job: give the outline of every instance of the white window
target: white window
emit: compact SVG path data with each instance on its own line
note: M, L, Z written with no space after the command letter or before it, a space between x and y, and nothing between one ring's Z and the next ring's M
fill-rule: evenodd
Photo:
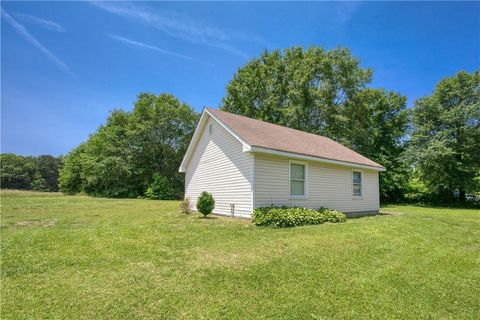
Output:
M208 127L209 135L212 135L213 129L212 123L211 125L210 123Z
M290 162L290 196L293 198L307 198L307 167L305 163Z
M353 171L353 180L352 178L353 186L353 196L357 197L361 197L362 195L362 173L358 171Z

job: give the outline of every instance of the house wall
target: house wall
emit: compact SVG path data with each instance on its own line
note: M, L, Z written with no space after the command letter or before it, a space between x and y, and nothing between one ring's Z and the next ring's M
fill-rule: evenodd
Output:
M216 121L209 117L206 125L203 129L200 137L186 171L185 182L185 196L190 198L193 204L193 209L196 210L196 202L198 197L202 191L206 191L211 192L215 200L215 206L214 213L218 214L231 215L230 203L235 203L235 211L234 216L245 217L250 217L252 210L252 200L253 158L252 154L243 152L241 143ZM212 123L212 133L210 136L208 127Z
M271 155L255 153L255 169L254 173L255 183L254 206L259 207L272 205L302 206L312 208L326 207L354 215L379 212L379 177L377 171L361 169L356 171L363 172L362 198L353 198L352 175L352 168L316 162L308 161L307 179L308 199L290 199L289 170L289 158Z

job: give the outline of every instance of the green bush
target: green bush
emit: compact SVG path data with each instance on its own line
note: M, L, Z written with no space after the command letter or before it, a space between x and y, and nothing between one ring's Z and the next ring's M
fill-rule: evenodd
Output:
M170 200L174 199L173 189L170 184L167 178L161 175L155 174L153 181L150 185L145 192L145 197L149 199Z
M346 216L339 211L322 208L318 210L309 209L301 207L279 207L272 206L268 207L256 208L253 213L252 220L253 223L258 226L270 226L279 228L290 227L305 225L312 225L321 224L327 222L331 222L333 223L346 221Z
M336 210L331 210L323 207L318 210L324 215L325 221L325 222L338 223L346 222L346 216L345 214L341 212Z
M215 207L215 202L213 197L212 194L205 191L204 190L198 198L197 203L197 207L198 211L202 213L205 217L210 214L211 214L213 210Z

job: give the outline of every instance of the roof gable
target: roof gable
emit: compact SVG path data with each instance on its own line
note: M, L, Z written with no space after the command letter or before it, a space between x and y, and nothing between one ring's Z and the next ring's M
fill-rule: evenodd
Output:
M242 143L243 148L243 152L250 151L250 145L229 127L224 124L224 123L220 121L205 108L202 113L186 152L182 160L179 170L179 172L185 172L193 154L196 146L210 118L217 122L224 128L234 137Z

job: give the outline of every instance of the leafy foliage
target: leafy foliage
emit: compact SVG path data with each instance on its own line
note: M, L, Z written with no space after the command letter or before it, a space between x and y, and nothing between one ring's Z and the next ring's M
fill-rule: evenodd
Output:
M480 174L480 73L477 71L470 74L462 71L450 78L446 78L439 83L431 96L425 97L416 101L412 114L412 123L413 129L406 156L415 166L419 173L419 177L431 191L447 202L457 195L459 202L465 202L467 193L480 192L479 178Z
M132 112L114 110L104 124L84 143L71 152L65 159L65 165L61 172L60 183L61 190L66 193L86 192L87 194L108 197L136 197L144 195L149 188L148 196L164 198L181 198L183 191L183 176L177 171L194 130L198 119L198 114L185 103L180 103L173 95L163 94L157 96L147 93L143 93L138 96Z
M47 182L38 172L34 175L33 180L30 184L30 189L36 191L47 191L48 189Z
M309 209L301 207L279 207L271 206L269 207L256 208L253 213L252 218L253 223L258 226L270 226L280 228L308 225L312 225L321 224L327 222L346 222L346 216L341 212L324 208L317 210Z
M197 203L197 207L198 211L204 215L205 217L208 215L212 213L212 212L215 207L215 201L211 193L209 193L205 191L203 191L198 198Z
M384 200L397 201L408 183L408 166L399 160L403 150L402 138L405 134L408 126L408 113L406 109L406 98L398 93L377 89L365 87L371 80L372 70L361 68L358 59L352 57L347 49L339 48L328 51L318 47L312 47L306 50L299 47L293 47L280 51L264 52L260 57L249 62L236 73L227 87L227 94L223 100L222 110L329 137L384 165L388 170L380 176L381 195Z
M0 154L1 167L0 182L2 188L9 189L17 189L41 191L58 191L58 183L59 169L62 165L63 161L61 157L55 157L48 155L42 155L37 157L29 156L21 156L13 154Z
M346 215L341 212L337 210L333 210L325 208L321 208L320 207L319 212L324 216L325 222L336 223L346 222Z
M155 174L153 181L148 188L145 193L146 198L150 199L169 200L174 199L174 191L171 185L166 177Z

